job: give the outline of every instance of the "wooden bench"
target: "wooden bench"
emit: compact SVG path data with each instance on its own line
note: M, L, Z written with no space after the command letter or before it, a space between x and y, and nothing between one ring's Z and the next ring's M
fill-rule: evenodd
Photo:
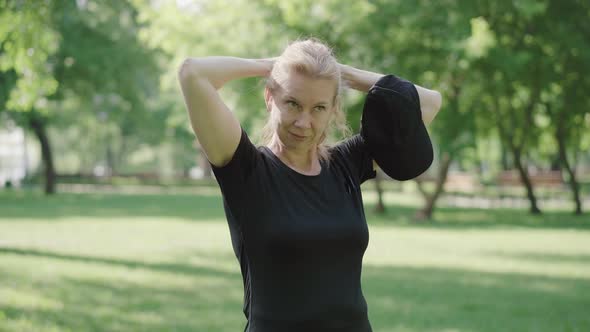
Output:
M470 173L464 172L449 172L446 179L445 188L446 191L475 192L480 186L480 183L476 176Z
M541 171L543 172L529 173L529 178L533 186L556 187L562 187L564 184L562 176L560 171ZM497 180L497 184L501 186L523 186L520 175L517 171L503 171L498 175Z

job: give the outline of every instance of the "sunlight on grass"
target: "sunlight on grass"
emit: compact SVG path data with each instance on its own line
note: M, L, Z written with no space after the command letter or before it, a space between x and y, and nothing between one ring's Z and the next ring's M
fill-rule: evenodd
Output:
M123 217L109 218L87 217L68 217L61 218L58 222L45 222L37 220L27 219L15 221L2 222L3 227L2 244L13 246L24 246L32 248L58 249L62 252L74 252L82 254L107 256L114 255L123 255L130 258L137 257L150 260L165 259L170 259L169 255L174 254L182 255L186 253L182 249L191 250L200 249L218 252L223 251L231 254L231 246L228 235L228 230L224 219L217 219L201 220L198 226L182 219L164 217ZM159 257L163 252L167 253L165 257Z
M454 268L476 271L535 274L540 275L590 279L590 264L586 261L567 260L568 255L590 255L590 233L586 232L575 233L567 230L445 230L412 229L379 226L372 226L371 241L364 262L368 264L380 266L400 266ZM562 255L565 259L557 261L545 261L529 258L529 254L544 255Z
M32 290L24 291L26 290L17 290L8 288L0 289L0 305L8 305L25 310L37 309L46 310L59 310L63 307L63 303L59 301L45 297Z

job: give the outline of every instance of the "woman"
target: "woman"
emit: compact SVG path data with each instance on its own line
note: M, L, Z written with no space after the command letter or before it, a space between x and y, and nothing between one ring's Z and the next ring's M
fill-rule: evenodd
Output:
M361 70L338 63L327 46L315 39L292 42L278 58L257 60L228 57L189 58L180 66L179 79L193 129L212 167L222 192L234 251L240 263L244 286L244 312L248 320L245 331L255 332L298 331L371 331L366 304L361 288L361 274L362 258L368 243L368 230L363 209L360 184L375 176L373 156L379 155L384 164L405 164L418 175L430 165L409 165L415 151L408 153L413 135L405 136L411 142L401 144L398 136L390 145L393 152L396 148L407 156L399 156L367 143L370 135L356 135L330 147L325 141L333 130L347 131L340 99L344 85L366 92L387 78L395 80L391 94L400 94L394 88L405 82L417 96L421 113L420 126L431 121L440 107L440 93L395 78ZM263 136L264 144L258 148L254 146L236 118L216 93L227 81L250 76L268 77L264 93L268 117ZM383 132L395 132L399 125L383 123ZM368 100L362 117L368 118L379 110L370 109Z

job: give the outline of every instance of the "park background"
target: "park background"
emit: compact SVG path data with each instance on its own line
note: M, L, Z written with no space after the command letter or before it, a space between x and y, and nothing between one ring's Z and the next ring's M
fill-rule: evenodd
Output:
M331 44L339 61L362 69L395 74L443 94L443 107L428 129L435 147L435 161L428 171L413 181L397 182L383 175L362 185L371 239L364 260L362 283L374 331L589 331L590 327L590 220L586 210L590 201L590 2L580 0L444 1L368 0L364 1L190 0L0 0L0 187L0 331L238 331L244 328L243 291L238 262L233 254L219 189L192 133L177 81L178 66L188 56L225 55L252 58L277 56L290 40L312 36ZM219 92L253 137L265 122L262 78L233 81ZM345 108L351 128L358 133L364 96L354 91L346 91Z

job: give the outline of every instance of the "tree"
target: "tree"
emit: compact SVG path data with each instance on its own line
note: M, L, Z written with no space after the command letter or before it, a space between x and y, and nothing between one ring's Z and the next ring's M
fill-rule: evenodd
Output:
M7 85L3 93L4 97L0 105L0 109L8 112L21 123L29 125L41 143L45 174L47 179L45 189L50 194L54 189L54 169L51 154L51 148L45 131L42 125L42 120L48 97L56 91L58 83L53 77L51 68L48 64L48 59L56 52L60 38L59 34L55 30L50 19L54 4L50 2L15 1L5 0L0 5L3 9L0 13L0 54L4 55L0 59L0 76L2 81L12 83Z
M372 64L386 64L384 71L395 73L423 86L439 90L443 95L443 107L430 127L429 132L435 144L438 164L434 191L429 192L417 181L420 190L425 196L425 205L417 213L418 219L431 219L438 198L443 191L449 169L452 162L460 158L464 151L474 146L476 111L472 108L473 90L478 86L477 81L470 79L470 64L475 57L470 54L470 43L481 42L484 48L475 50L485 55L488 39L484 31L474 30L470 24L470 19L474 16L475 8L462 2L452 1L441 3L409 3L401 1L373 1L376 7L360 32L360 49L368 51ZM448 15L436 15L444 11ZM379 30L375 27L386 27Z
M490 87L490 92L499 92L500 98L493 98L494 113L499 132L512 154L514 165L517 169L527 194L530 204L530 212L534 214L540 214L541 210L538 206L533 184L529 176L526 158L528 150L534 147L535 143L533 139L539 136L540 130L535 124L534 119L539 110L538 106L545 79L542 64L539 60L540 45L531 41L531 36L535 33L534 17L543 15L546 10L546 4L540 3L524 2L520 4L509 5L507 9L499 5L491 10L490 22L502 44L494 50L493 56L487 59L494 67L498 68L495 73L494 87ZM502 10L511 10L517 18L512 19L502 14Z
M190 57L213 55L230 55L249 58L268 57L279 52L280 28L269 28L270 13L256 2L243 0L233 1L191 2L184 3L176 2L157 2L141 0L134 0L133 4L139 13L139 21L142 26L139 32L140 39L146 47L158 53L158 60L165 65L160 77L160 89L159 98L155 103L157 108L165 108L169 112L165 123L174 140L174 146L182 145L189 151L199 151L198 146L194 144L194 135L190 126L177 82L178 67L185 58ZM232 82L219 91L224 100L236 114L242 126L247 131L261 126L266 117L264 103L262 81L256 78L250 78ZM204 154L197 152L198 164L204 168L209 165Z
M567 21L559 20L551 23L546 19L537 18L535 24L543 33L536 36L538 43L542 45L544 70L549 73L547 85L541 96L541 102L546 113L551 120L551 130L558 147L558 159L562 168L566 173L571 191L575 214L581 215L583 211L579 185L576 174L576 155L581 149L582 136L587 129L584 123L584 118L589 112L587 105L589 101L587 92L590 87L590 79L580 73L590 71L590 37L590 26L586 24L590 13L590 6L584 1L573 1L565 3L550 0L547 5L547 13L555 17L568 17Z
M579 198L575 175L567 160L568 145L575 150L577 146L576 139L580 137L580 119L586 108L580 106L585 94L580 93L588 81L571 72L588 66L583 60L583 55L588 55L588 39L579 34L577 30L588 32L587 21L589 11L584 2L574 1L566 3L552 1L521 1L519 2L499 2L482 4L484 18L488 21L498 43L492 50L489 57L481 60L477 67L482 72L488 73L487 94L484 98L484 103L493 115L504 145L509 148L515 166L525 187L530 204L530 211L536 214L540 213L535 194L533 184L528 174L527 157L530 151L538 147L539 139L547 128L540 127L537 122L545 113L549 116L557 143L561 162L569 176L574 198L579 209ZM557 23L562 15L568 15L568 22ZM581 58L571 57L578 52ZM567 94L560 91L569 91Z
M137 42L136 35L137 26L134 9L127 2L115 1L96 2L54 1L35 2L34 1L6 1L6 9L2 12L5 36L1 51L10 55L2 65L3 72L12 71L16 72L17 81L5 106L12 112L22 112L15 117L34 131L41 144L45 175L45 193L55 193L55 172L51 146L46 129L59 112L71 109L65 101L73 101L82 108L98 113L107 114L111 121L121 124L122 132L136 126L140 128L138 120L144 118L146 96L155 90L158 69L151 55ZM60 119L67 118L60 114ZM100 104L101 99L107 103Z

